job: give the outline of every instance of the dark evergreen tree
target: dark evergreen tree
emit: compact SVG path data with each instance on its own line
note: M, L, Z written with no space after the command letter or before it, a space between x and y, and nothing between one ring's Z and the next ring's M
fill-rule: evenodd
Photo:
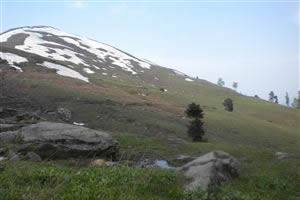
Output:
M274 102L274 97L275 95L273 91L272 90L269 94L269 101Z
M233 82L233 83L232 87L236 90L238 87L238 83L237 82Z
M278 103L278 97L276 96L274 96L274 101L277 105Z
M203 126L204 122L202 120L204 116L203 110L201 108L199 104L191 103L191 105L190 103L185 111L185 113L188 117L194 119L192 120L191 120L189 125L188 128L188 133L189 137L191 137L193 141L202 141L202 137L203 137L205 132L204 131Z
M200 106L199 104L198 104L193 103L189 104L187 109L185 111L186 115L190 118L203 118L203 111Z
M298 91L298 98L295 97L293 101L292 106L294 108L300 109L300 91Z
M191 137L193 141L202 141L202 136L203 138L205 131L204 133L203 125L204 123L200 120L202 119L196 118L194 120L190 121L190 123L188 127L188 133L189 137Z
M217 84L222 87L226 84L225 83L222 78L219 78Z
M230 112L234 111L233 110L233 102L231 98L228 98L224 100L223 104L225 108L225 110L229 111Z
M287 91L286 94L285 98L286 102L286 105L289 106L290 105L290 101L289 96Z

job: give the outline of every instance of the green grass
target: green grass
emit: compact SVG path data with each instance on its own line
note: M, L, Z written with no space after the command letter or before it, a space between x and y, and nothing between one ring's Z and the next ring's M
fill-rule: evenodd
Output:
M73 121L86 123L88 127L107 131L120 141L121 147L121 154L127 159L137 160L142 158L161 159L170 160L181 154L197 156L213 150L222 150L244 160L240 178L221 187L217 200L293 200L300 185L299 160L277 160L273 154L278 151L293 153L299 153L300 143L299 110L289 108L253 98L242 96L232 90L214 85L205 81L186 82L183 78L172 75L166 70L155 69L152 73L160 79L159 81L150 80L144 82L137 78L124 77L123 81L114 81L110 79L93 79L95 84L89 85L77 81L59 82L65 79L45 75L48 79L32 76L16 76L14 80L22 80L21 88L25 88L29 97L34 99L34 108L53 109L59 106L69 108L73 114ZM141 169L124 167L96 169L82 168L73 169L68 165L61 165L57 163L34 163L20 162L5 169L0 175L0 199L77 199L96 199L103 194L104 199L118 199L122 193L121 199L149 199L216 200L199 190L193 193L186 194L180 189L183 181L182 176L173 172L156 169ZM184 118L184 108L193 101L200 104L204 109L205 114L204 118L207 142L203 143L192 143L185 132L188 119ZM232 98L234 102L234 112L230 113L225 111L222 105L223 100L228 97ZM159 92L160 87L168 88L168 92ZM145 97L137 94L146 92L148 96Z
M0 199L3 200L33 199L31 200L54 199L60 200L69 199L67 200L76 199L104 199L108 200L117 199L135 200L142 199L178 199L182 192L180 188L180 180L175 172L171 171L156 169L149 169L122 167L102 168L72 168L50 163L39 163L19 162L7 166L4 171L0 172Z
M182 185L185 180L182 175L175 171L152 168L141 168L121 166L114 167L92 168L70 164L55 162L48 162L34 163L23 161L4 164L4 170L0 170L0 200L44 200L48 199L63 200L96 200L100 199L111 200L125 199L126 200L138 200L142 199L149 200L234 200L295 200L300 184L300 174L295 172L298 163L292 163L295 161L280 161L272 162L268 152L261 152L260 157L250 164L243 164L242 169L243 173L239 179L235 179L231 184L223 184L215 195L209 195L200 189L193 192L186 192L182 190ZM290 168L285 168L287 164Z

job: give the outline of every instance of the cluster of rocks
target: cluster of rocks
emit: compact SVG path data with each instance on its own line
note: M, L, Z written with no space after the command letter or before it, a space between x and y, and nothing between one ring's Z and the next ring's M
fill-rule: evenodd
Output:
M26 160L34 162L37 162L42 161L41 157L37 154L33 152L27 152L26 154L22 154L14 152L13 150L1 148L0 151L0 162L3 161L13 161Z
M223 183L229 182L233 179L239 176L240 170L240 162L235 158L229 154L225 152L221 151L213 151L198 157L194 157L185 155L181 155L171 160L172 166L167 160L157 160L143 159L137 162L134 166L144 168L150 168L157 167L167 169L175 170L183 174L188 180L184 186L184 189L189 191L198 189L200 187L204 190L211 192L215 192L220 184Z
M42 160L57 159L84 158L97 158L90 162L89 167L95 167L114 166L119 164L117 162L107 161L98 158L106 158L106 160L116 160L119 150L119 143L108 134L102 131L94 130L84 127L63 123L59 123L44 121L37 115L32 113L25 113L19 114L15 109L0 109L0 162L7 161L27 160L37 162ZM150 161L148 158L135 163L135 167L159 167L167 169L172 169L184 174L189 181L185 185L185 190L194 190L200 187L210 192L215 191L218 185L224 182L228 182L239 175L239 171L240 165L239 161L227 153L220 151L214 151L199 157L180 156L173 161L181 167L170 166L167 161L163 160ZM67 109L59 108L58 115L65 121L71 122L72 114ZM279 157L287 156L284 154L278 154ZM13 148L7 148L7 146L13 146Z

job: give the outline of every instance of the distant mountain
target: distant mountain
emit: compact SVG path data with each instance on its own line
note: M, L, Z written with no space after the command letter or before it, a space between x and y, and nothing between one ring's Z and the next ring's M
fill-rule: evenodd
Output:
M5 32L0 35L0 69L8 73L0 73L0 107L11 107L41 114L44 119L57 120L54 114L61 107L69 109L72 114L71 121L76 124L84 124L88 127L108 131L122 136L128 134L136 136L145 136L169 143L175 144L174 149L180 151L183 141L188 139L186 132L187 119L184 112L188 104L194 102L201 105L205 113L205 129L208 141L238 145L252 145L256 147L262 147L299 149L299 143L295 139L299 134L299 114L296 109L292 109L252 97L244 96L229 88L221 87L207 81L191 77L173 69L163 67L148 60L139 58L106 44L72 34L67 33L51 27L41 26L16 28ZM227 98L232 98L234 106L234 112L230 113L224 110L223 101ZM128 146L132 146L129 141ZM181 144L176 146L177 142Z
M42 67L51 69L55 69L57 74L68 77L79 79L86 82L91 82L90 76L106 78L107 77L117 79L126 76L127 78L138 78L146 75L148 80L153 79L160 79L149 72L159 66L145 59L141 59L109 45L90 39L61 31L55 28L47 26L36 26L32 27L24 27L12 29L5 32L0 35L0 42L1 48L0 59L7 62L9 66L20 72L26 71L29 66ZM187 81L193 81L193 79L178 71L168 69L171 74L181 76Z

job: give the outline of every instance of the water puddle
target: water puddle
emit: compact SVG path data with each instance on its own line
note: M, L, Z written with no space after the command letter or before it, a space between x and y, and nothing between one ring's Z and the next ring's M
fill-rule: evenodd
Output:
M160 168L167 169L173 169L176 168L170 165L169 164L166 160L155 160L154 165Z

